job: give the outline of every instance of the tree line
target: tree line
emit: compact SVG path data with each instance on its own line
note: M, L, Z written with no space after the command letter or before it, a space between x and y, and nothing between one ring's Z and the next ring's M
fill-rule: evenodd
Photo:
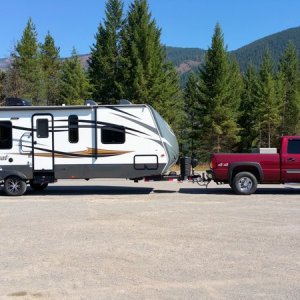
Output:
M148 103L158 110L175 131L180 143L181 154L197 157L204 161L208 160L210 151L248 151L257 146L263 147L276 146L278 138L283 134L298 134L300 127L299 117L300 111L299 59L295 46L290 42L281 56L279 67L275 69L267 48L262 63L258 69L249 64L246 72L242 73L237 62L227 50L220 24L216 25L211 45L206 53L204 64L199 67L199 72L191 74L184 90L180 86L179 77L173 65L166 59L166 49L161 42L161 32L150 12L147 0L134 0L130 5L125 15L123 0L107 0L104 19L100 22L91 51L87 70L83 69L75 49L69 59L60 59L60 49L55 44L54 38L48 32L43 43L38 43L36 27L30 18L22 35L11 54L12 66L5 72L0 74L0 97L22 97L31 100L34 105L62 105L83 104L85 99L92 99L101 104L116 104L121 99L127 99L134 103Z
M87 76L80 63L75 48L72 52L71 58L64 61L60 60L59 49L55 44L54 39L48 31L43 43L38 43L36 29L31 17L27 23L20 41L18 41L11 54L11 64L8 70L2 74L2 95L8 97L16 97L25 98L31 100L33 105L48 105L77 104L81 103L83 99L89 97L90 93L90 85Z
M268 49L266 49L260 66L256 69L249 63L245 73L241 73L235 58L227 52L221 27L217 24L212 38L212 42L206 54L204 65L200 69L198 74L192 74L189 78L185 91L185 110L191 121L184 135L186 139L185 144L190 152L204 160L208 160L209 152L248 152L257 147L277 147L281 135L295 135L300 133L300 78L298 53L293 43L289 42L282 54L277 68L275 68Z

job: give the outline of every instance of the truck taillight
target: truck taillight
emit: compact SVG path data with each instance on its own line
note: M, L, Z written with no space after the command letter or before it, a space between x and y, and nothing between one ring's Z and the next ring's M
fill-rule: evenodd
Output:
M213 156L211 158L211 169L215 169L217 166L216 158Z

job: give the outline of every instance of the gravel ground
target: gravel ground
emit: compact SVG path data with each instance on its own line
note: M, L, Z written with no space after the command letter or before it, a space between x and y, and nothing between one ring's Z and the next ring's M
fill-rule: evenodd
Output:
M165 182L135 183L123 180L92 180L88 181L60 181L42 193L32 192L29 187L27 194L21 197L7 197L0 193L0 299L194 299L300 299L300 188L296 186L262 186L254 196L235 196L228 187L211 184L208 190L191 183L173 183Z

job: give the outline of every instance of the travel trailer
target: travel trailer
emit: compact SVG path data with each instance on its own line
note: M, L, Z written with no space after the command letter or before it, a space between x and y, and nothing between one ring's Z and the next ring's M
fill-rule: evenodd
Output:
M147 176L155 176L164 174L178 159L178 144L175 136L171 129L155 109L148 105L133 105L128 102L118 105L98 105L92 102L86 105L78 106L54 106L48 107L26 106L9 106L0 108L0 179L7 195L16 196L24 194L28 183L35 190L43 190L50 183L60 179L120 178L126 178L138 180Z

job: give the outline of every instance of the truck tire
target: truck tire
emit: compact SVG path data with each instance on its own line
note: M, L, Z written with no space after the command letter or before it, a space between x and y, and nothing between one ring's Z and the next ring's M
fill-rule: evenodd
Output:
M241 172L236 174L232 181L231 186L235 193L241 195L249 195L255 193L255 192L257 188L257 178L252 173L248 172Z
M8 176L4 181L4 189L5 193L9 196L20 196L24 194L26 190L27 187L26 182L19 177L17 176Z
M35 191L41 191L47 188L48 184L49 183L36 183L30 182L30 187Z

